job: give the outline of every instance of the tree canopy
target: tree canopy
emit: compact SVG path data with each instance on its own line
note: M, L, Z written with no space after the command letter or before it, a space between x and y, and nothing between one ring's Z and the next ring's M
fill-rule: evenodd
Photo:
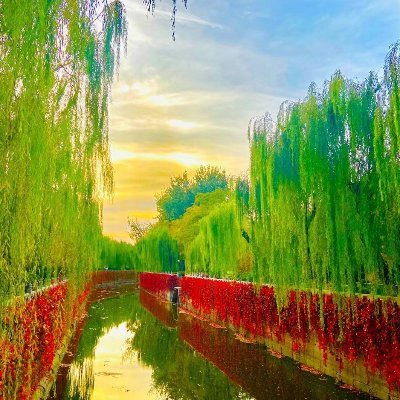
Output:
M104 236L101 242L101 253L99 265L99 268L104 268L112 270L119 270L134 269L134 248L132 244L127 243L118 241Z
M226 176L211 168L201 170L191 182L186 175L171 180L171 185L157 200L162 221L169 221L171 236L176 238L186 263L186 271L223 277L232 276L275 285L286 290L292 288L309 290L397 295L400 282L400 129L400 42L391 47L385 61L383 80L372 72L363 82L346 79L337 71L320 91L312 83L304 100L283 103L275 123L269 115L252 120L249 129L250 153L251 161L249 177L236 179L234 187L228 188L225 201L214 199L219 207L194 208L196 193L216 193L227 188Z
M229 180L224 170L211 166L201 166L196 172L193 178L190 180L186 171L182 175L171 178L170 186L157 197L157 208L160 220L171 221L175 220L181 217L189 207L193 205L197 194L213 192L217 189L227 189Z
M54 278L61 274L83 282L86 274L96 266L100 254L101 222L101 196L112 191L113 183L108 140L108 109L110 86L118 66L120 51L126 46L127 28L124 5L118 0L107 2L75 0L53 1L41 0L17 2L6 0L0 3L0 243L0 298L5 299L8 292L20 292L25 286L26 282Z

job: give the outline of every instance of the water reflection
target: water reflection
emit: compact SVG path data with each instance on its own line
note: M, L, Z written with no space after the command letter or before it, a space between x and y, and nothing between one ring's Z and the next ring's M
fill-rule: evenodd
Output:
M179 333L181 338L220 369L234 382L240 386L251 396L259 400L276 399L312 399L325 400L362 398L353 394L340 389L331 378L315 376L304 372L291 360L287 358L279 359L269 354L263 347L251 344L244 343L238 340L230 333L216 329L207 323L184 314L179 319Z
M274 358L261 347L240 342L229 333L213 327L189 315L181 314L167 303L160 301L143 291L103 300L92 305L83 331L80 338L75 358L66 375L64 370L64 384L59 385L53 399L95 400L112 399L171 399L175 400L274 399L314 399L323 400L358 399L363 397L340 389L329 379L322 379L300 370L291 360Z
M178 324L178 312L177 305L168 303L160 300L154 296L143 290L139 290L139 299L140 305L148 311L159 321L165 326L171 328L176 328Z

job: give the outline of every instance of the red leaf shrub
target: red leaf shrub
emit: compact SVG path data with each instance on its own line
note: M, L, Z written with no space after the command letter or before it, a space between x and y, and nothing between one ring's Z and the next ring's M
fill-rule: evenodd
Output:
M133 281L137 279L137 272L133 270L100 270L93 273L92 278L92 282L94 285L112 282L121 281L126 281L131 280Z
M173 274L161 273L155 273L141 272L139 279L140 287L152 293L161 297L165 297L166 294L173 290L174 287L179 286L180 280L177 275Z
M71 326L70 322L76 318L91 288L87 286L84 291L79 295L69 312L65 305L68 287L67 283L61 282L35 295L26 302L19 301L11 313L12 317L7 317L3 319L4 334L0 341L0 399L17 398L22 400L29 399L36 390L42 378L52 370L54 358L63 343Z
M181 279L182 292L181 305L205 316L219 324L232 327L254 338L264 338L274 339L281 343L287 334L291 339L293 352L301 351L307 344L311 337L315 337L326 363L329 353L339 362L339 366L343 369L343 359L351 363L361 359L370 373L378 371L385 377L390 390L400 389L400 310L398 304L392 300L373 300L366 297L347 297L324 293L321 300L320 295L294 290L289 291L285 302L279 307L274 287L264 285L260 289L251 283L192 277L188 276Z

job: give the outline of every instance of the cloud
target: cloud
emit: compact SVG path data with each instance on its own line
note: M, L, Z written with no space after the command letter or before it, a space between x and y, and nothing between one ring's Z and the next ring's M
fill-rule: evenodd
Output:
M199 124L195 122L179 120L180 119L171 119L166 123L173 128L186 130L190 129L189 130L194 128L199 127Z
M197 154L190 149L184 152L159 152L155 153L137 152L128 149L126 145L120 145L114 142L111 146L111 160L114 165L126 162L130 160L161 161L168 161L179 164L186 167L200 166L206 164L206 161L201 158L201 155Z
M104 209L104 232L126 240L126 216L130 215L149 220L156 214L154 195L167 185L171 177L188 169L191 173L200 163L222 166L229 173L237 175L248 168L247 124L251 117L269 112L274 116L285 99L294 100L305 97L309 83L315 80L320 87L338 68L347 76L362 78L382 66L389 44L397 40L400 5L399 0L315 1L308 0L271 2L250 2L246 0L218 0L206 6L203 1L189 0L187 9L179 6L176 23L176 42L171 41L171 2L158 2L154 16L150 15L140 1L126 0L129 26L128 56L122 59L119 80L113 87L109 117L112 158L115 165L116 190L113 204L107 203Z
M127 10L130 15L150 16L156 19L161 19L170 23L171 23L172 14L170 5L158 4L156 11L154 14L149 13L144 6L131 0L126 2L126 6ZM181 9L178 9L176 16L176 24L186 24L190 25L197 24L202 26L209 27L215 29L222 30L225 28L222 24L209 21L192 14L187 10L185 14L181 14Z
M105 200L103 214L103 231L108 235L112 237L129 241L127 229L127 220L128 216L139 219L141 221L148 221L157 217L155 195L168 186L171 177L181 174L186 170L190 173L195 172L192 167L167 158L161 159L154 157L154 159L143 157L121 160L114 164L115 174L115 191L113 200Z

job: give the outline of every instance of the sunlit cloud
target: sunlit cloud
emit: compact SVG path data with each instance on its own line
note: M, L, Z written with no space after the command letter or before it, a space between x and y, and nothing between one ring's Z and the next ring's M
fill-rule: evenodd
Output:
M172 120L168 120L168 125L174 128L183 129L191 129L195 128L199 126L197 123L188 121L185 121L177 119L170 119Z
M147 12L140 0L124 0L127 7L129 27L127 58L122 58L119 79L112 87L112 101L109 114L110 126L111 155L115 173L115 193L113 202L106 202L104 209L104 232L116 238L128 240L126 221L128 215L144 221L153 219L157 214L154 196L168 186L171 177L181 174L186 170L192 175L198 166L208 164L222 167L230 174L238 175L249 168L247 129L249 119L268 111L275 117L281 103L286 99L295 100L305 97L309 83L315 80L320 87L339 68L348 77L366 77L370 70L377 70L382 66L389 44L398 39L398 24L400 12L399 0L371 0L367 5L361 0L350 2L345 0L312 2L303 0L296 2L246 2L239 0L213 2L212 7L206 7L203 2L189 1L187 9L179 6L176 23L176 43L171 40L171 2L158 2L154 17Z
M153 95L148 98L148 99L150 103L159 106L166 106L173 105L173 104L167 96L163 95Z
M207 163L207 161L201 157L201 155L194 152L170 152L165 153L161 152L157 153L136 152L112 143L111 148L111 161L115 164L121 163L130 160L134 159L140 161L140 160L149 161L161 161L172 162L186 166L191 167L195 166L199 166Z
M111 160L114 164L122 161L131 159L135 157L135 153L130 152L130 151L118 148L117 148L114 146L112 146L111 149Z
M191 167L195 166L199 166L206 163L194 154L184 153L172 153L167 156L169 160L178 162L179 163L185 166Z

